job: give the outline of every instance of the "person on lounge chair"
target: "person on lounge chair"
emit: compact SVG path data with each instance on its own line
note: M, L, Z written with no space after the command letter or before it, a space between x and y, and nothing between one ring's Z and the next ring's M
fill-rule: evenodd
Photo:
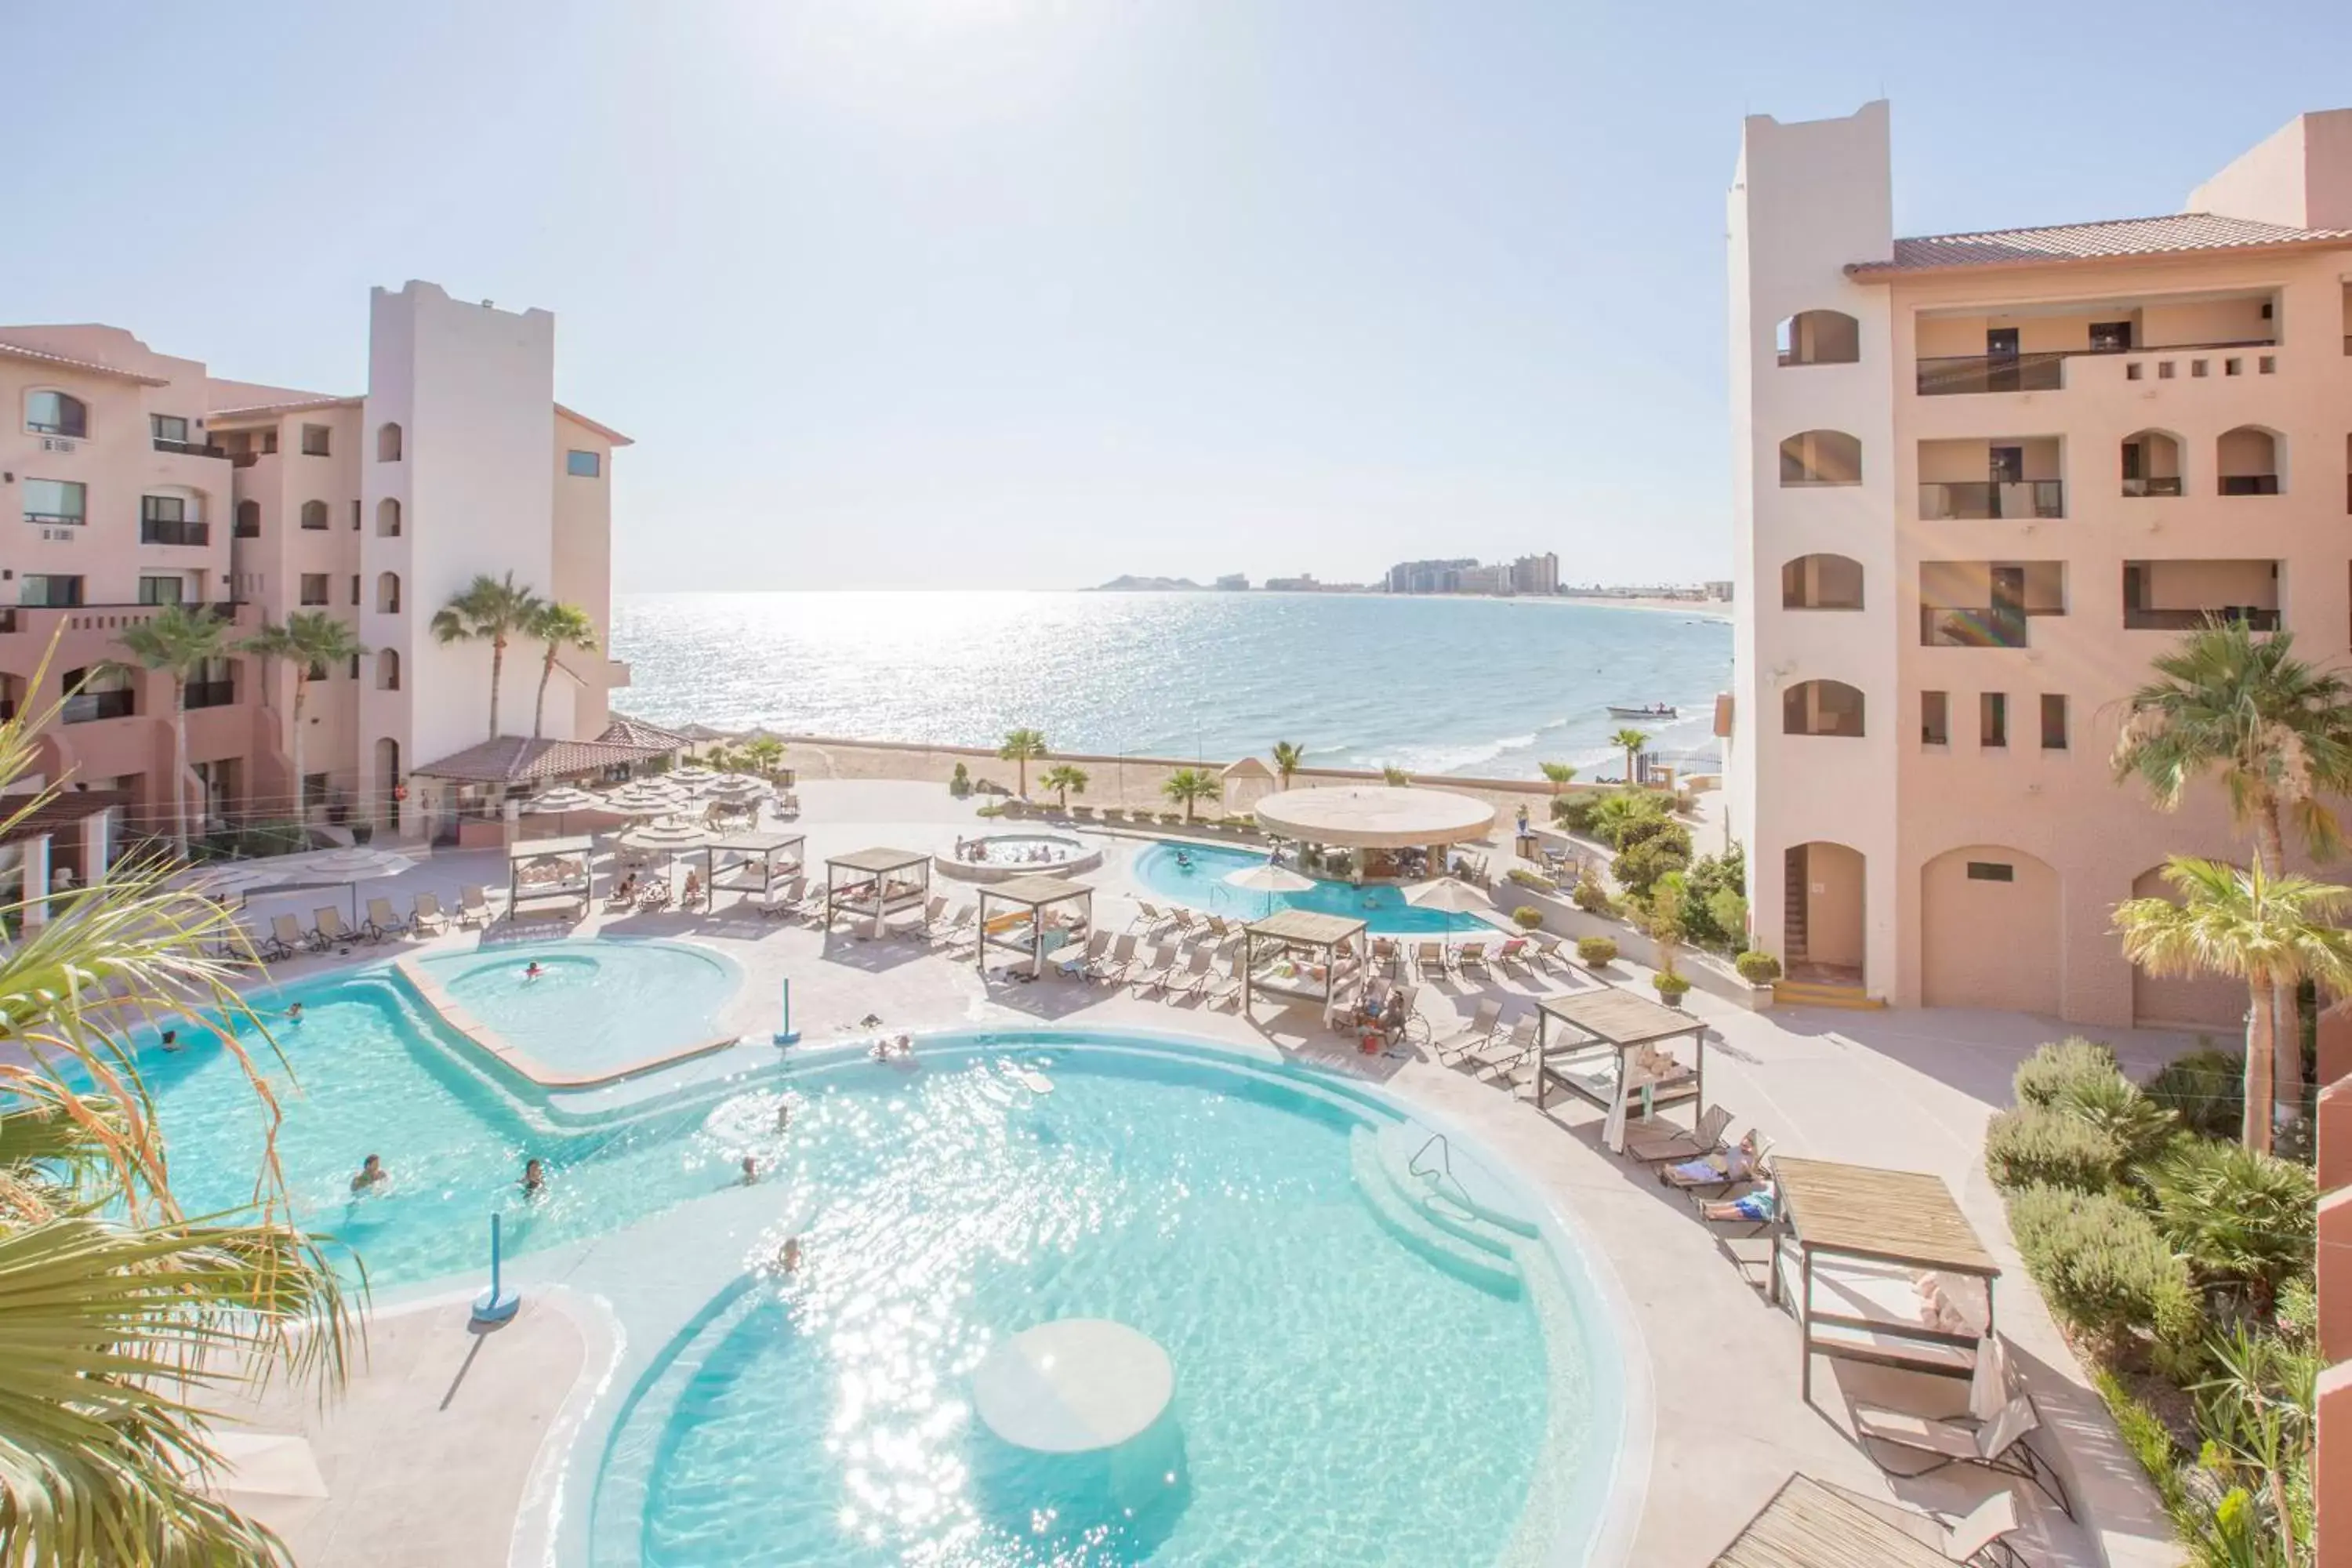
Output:
M1751 1130L1738 1145L1717 1153L1668 1166L1661 1174L1661 1181L1669 1185L1692 1186L1721 1185L1752 1179L1759 1152L1756 1132Z
M1776 1205L1770 1190L1759 1188L1730 1200L1700 1205L1699 1213L1703 1218L1711 1222L1736 1222L1743 1220L1767 1224L1776 1217Z

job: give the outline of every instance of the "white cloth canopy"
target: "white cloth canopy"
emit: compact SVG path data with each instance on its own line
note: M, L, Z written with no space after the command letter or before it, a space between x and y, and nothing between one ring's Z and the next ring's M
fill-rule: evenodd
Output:
M1405 901L1415 907L1453 914L1468 914L1492 910L1495 906L1486 893L1455 878L1444 877L1416 884L1404 889Z
M181 886L219 898L279 885L300 883L350 883L397 876L414 868L419 858L404 851L372 847L315 850L204 866L180 875Z

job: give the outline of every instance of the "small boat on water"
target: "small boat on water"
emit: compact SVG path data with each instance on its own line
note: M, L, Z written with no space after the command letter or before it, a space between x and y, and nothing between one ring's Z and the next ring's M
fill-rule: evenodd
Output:
M1678 717L1678 710L1673 705L1654 704L1648 706L1632 706L1608 705L1606 710L1612 717L1626 719L1645 719L1672 720Z

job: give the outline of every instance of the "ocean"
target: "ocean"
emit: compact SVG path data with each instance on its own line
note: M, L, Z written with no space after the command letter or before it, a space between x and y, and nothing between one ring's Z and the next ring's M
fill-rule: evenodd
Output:
M613 655L633 666L633 687L614 694L615 709L649 721L937 744L992 745L1012 727L1037 728L1056 751L1228 761L1288 741L1304 746L1310 766L1401 767L1418 775L1538 777L1540 761L1569 761L1592 775L1622 768L1606 705L1674 704L1677 720L1639 721L1657 754L1685 767L1714 764L1713 698L1730 679L1731 626L1720 616L1568 601L1262 593L908 592L625 595L615 598Z

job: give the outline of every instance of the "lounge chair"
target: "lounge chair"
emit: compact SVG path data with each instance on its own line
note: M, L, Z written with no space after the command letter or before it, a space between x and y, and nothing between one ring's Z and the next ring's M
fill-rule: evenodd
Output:
M940 945L950 948L960 947L970 942L977 942L977 909L975 904L965 904L956 908L931 939Z
M1450 967L1444 945L1440 942L1425 941L1417 944L1415 954L1415 968L1424 979L1433 973L1442 976L1448 973Z
M1469 1022L1435 1047L1440 1062L1459 1058L1491 1036L1499 1021L1501 1002L1487 998L1478 1003Z
M1211 963L1212 952L1206 947L1196 947L1191 950L1181 973L1172 976L1165 990L1181 989L1196 996L1202 993L1213 978Z
M1137 900L1139 913L1129 928L1141 934L1147 934L1167 922L1169 917L1151 903Z
M1228 958L1213 975L1205 993L1207 1003L1213 1006L1229 999L1238 1002L1243 987L1243 980L1238 959Z
M458 920L460 925L488 924L492 916L484 888L478 885L461 887Z
M1374 938L1370 947L1370 963L1375 965L1386 965L1391 977L1398 973L1402 961L1402 950L1394 940L1387 938Z
M639 910L655 911L667 908L674 893L669 879L665 876L653 880L640 892L636 906ZM464 918L461 913L461 923Z
M1188 941L1202 933L1206 928L1194 919L1191 912L1181 908L1172 908L1167 911L1166 924L1178 942Z
M1244 932L1217 915L1208 915L1203 923L1213 948L1220 950L1243 937Z
M1472 1047L1466 1055L1478 1064L1478 1076L1485 1077L1492 1071L1506 1079L1535 1050L1538 1041L1537 1019L1533 1015L1527 1015L1515 1021L1508 1030L1492 1035L1486 1040Z
M330 947L357 940L359 934L345 924L339 910L331 905L314 909L313 922L314 928L310 934L311 944L316 951L323 952Z
M804 879L793 877L780 886L770 889L759 908L760 916L768 919L785 919L794 914L804 889Z
M292 959L309 941L296 917L289 914L278 914L271 919L271 933L262 947L261 955L265 961Z
M439 905L436 895L429 892L419 892L414 896L409 924L412 930L439 931L446 928L447 917Z
M1065 974L1090 972L1094 964L1108 952L1111 940L1111 933L1098 930L1090 934L1084 944L1067 943L1049 955L1049 961L1057 965Z
M2029 1395L2021 1392L2012 1395L1990 1419L1923 1417L1874 1405L1856 1405L1853 1411L1856 1436L1882 1470L1901 1479L1913 1479L1958 1464L1971 1464L2029 1482L2043 1491L2070 1519L2074 1517L2071 1500L2055 1471L2025 1439L2040 1424L2038 1412ZM1890 1464L1875 1445L1926 1459L1925 1464Z
M1717 1192L1755 1182L1769 1160L1769 1144L1752 1128L1738 1144L1684 1161L1659 1163L1656 1168L1658 1182L1668 1187L1689 1192Z
M1627 1128L1624 1152L1638 1162L1653 1163L1668 1161L1686 1161L1707 1157L1724 1148L1723 1135L1731 1121L1729 1112L1718 1105L1702 1111L1694 1129L1685 1131L1656 1123L1637 1123Z
M1454 961L1455 969L1465 975L1475 967L1484 975L1492 977L1484 941L1465 943L1455 953Z
M1420 987L1416 985L1403 985L1395 994L1402 1000L1403 1018L1400 1037L1412 1039L1415 1026L1420 1028L1422 1039L1426 1040L1430 1034L1428 1021L1417 1013L1417 999Z
M1156 944L1147 957L1136 966L1141 972L1131 976L1130 981L1143 993L1164 990L1176 969L1175 951L1164 944Z
M916 929L919 934L929 935L947 912L949 902L947 895L934 895L928 901Z
M1877 1497L1867 1496L1801 1473L1791 1477L1716 1561L1860 1563L1885 1562L1895 1549L1886 1538L1891 1533L1907 1537L1941 1561L1986 1568L2027 1568L2027 1562L2006 1539L2021 1528L2015 1494L2005 1487L1988 1497L1966 1516L1953 1521Z
M381 896L369 899L367 918L362 929L370 940L380 942L403 932L404 929L389 899Z
M1092 978L1123 978L1134 964L1139 940L1131 932L1118 935L1106 954L1087 960L1087 972Z
M1568 962L1563 950L1568 946L1564 938L1537 932L1528 938L1528 948L1533 966L1539 968L1566 967Z
M1516 968L1532 973L1533 970L1527 953L1528 942L1525 938L1516 937L1506 940L1494 954L1496 962L1507 969Z

